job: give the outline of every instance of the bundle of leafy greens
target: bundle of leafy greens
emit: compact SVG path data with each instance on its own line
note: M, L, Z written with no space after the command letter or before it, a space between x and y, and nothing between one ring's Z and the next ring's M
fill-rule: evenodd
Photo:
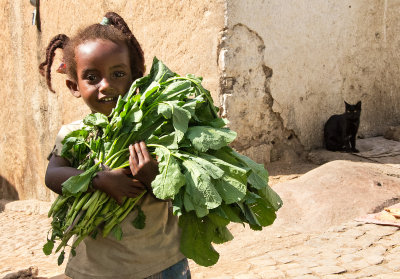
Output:
M118 240L124 236L119 224L135 207L139 212L132 224L138 228L144 228L146 218L137 203L144 194L136 198L126 198L121 206L101 191L90 191L92 178L105 167L113 169L129 166L129 145L144 139L150 152L158 159L159 173L151 184L154 195L161 200L172 199L174 215L179 216L179 225L182 231L180 248L183 254L200 265L207 266L215 264L220 256L211 243L219 244L234 239L226 226L231 222L247 224L254 230L259 230L273 223L276 217L275 213L282 205L281 199L268 185L268 173L263 166L240 154L228 146L236 137L236 133L225 127L228 122L218 116L218 109L214 106L210 93L201 84L202 79L192 75L180 76L170 70L160 61L154 58L150 74L135 81L126 95L119 98L116 106L108 118L100 113L89 114L85 119L83 128L72 132L64 138L62 156L71 161L73 166L85 171L81 174L72 177L63 183L63 194L56 199L48 213L52 219L52 226L43 249L46 254L51 254L56 241L60 241L55 253L61 250L58 260L60 265L63 261L66 247L70 238L75 235L76 239L71 246L71 254L75 254L75 249L81 240L88 236L96 237L99 232L105 237L111 232Z

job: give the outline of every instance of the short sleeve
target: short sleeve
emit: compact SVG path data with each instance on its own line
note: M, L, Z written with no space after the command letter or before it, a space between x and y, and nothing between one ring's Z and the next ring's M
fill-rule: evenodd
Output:
M79 120L66 125L63 125L57 134L55 144L53 149L52 154L59 156L61 156L61 153L63 145L62 142L66 135L67 135L71 132L79 129L82 128L83 124L84 123L80 120Z

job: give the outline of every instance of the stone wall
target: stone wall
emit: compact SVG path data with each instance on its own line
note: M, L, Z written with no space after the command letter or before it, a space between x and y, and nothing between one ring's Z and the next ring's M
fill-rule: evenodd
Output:
M330 115L344 113L344 100L352 104L362 99L362 113L359 134L367 137L381 135L389 125L399 124L400 114L400 85L399 74L400 53L398 47L400 43L400 21L398 17L400 6L398 1L376 0L326 1L306 0L300 1L248 1L233 0L227 1L226 26L219 57L223 87L221 100L231 126L239 135L236 146L250 156L263 163L279 159L293 159L304 150L321 147L323 142L323 125Z
M13 1L0 0L2 24L0 52L2 69L0 92L2 97L0 101L1 106L0 117L2 132L0 138L0 198L13 199L25 199L34 198L44 200L51 199L55 197L44 185L44 176L47 165L46 158L52 149L57 132L61 125L81 118L89 112L82 100L74 98L65 86L65 77L54 72L53 77L53 86L57 93L53 94L47 88L44 80L38 73L38 66L44 59L45 48L54 35L61 33L71 36L81 27L101 21L106 11L115 11L124 18L142 46L145 53L146 64L149 70L154 55L166 63L171 69L181 74L192 73L204 77L204 86L210 90L218 101L219 83L219 71L217 63L217 47L219 43L219 35L224 26L224 8L223 1L181 1L165 0L161 1L95 0L82 1L40 0L40 13L41 33L32 22L32 13L34 8L28 0L23 1L19 0ZM61 56L57 53L54 68L58 66Z

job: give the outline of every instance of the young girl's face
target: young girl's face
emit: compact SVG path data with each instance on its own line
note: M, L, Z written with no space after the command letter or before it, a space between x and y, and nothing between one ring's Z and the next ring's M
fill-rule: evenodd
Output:
M99 39L86 42L77 46L75 50L75 54L77 78L76 89L73 93L75 97L82 97L84 101L93 112L98 112L108 116L116 104L118 97L127 93L132 82L132 77L128 47L124 44L118 44L108 40Z

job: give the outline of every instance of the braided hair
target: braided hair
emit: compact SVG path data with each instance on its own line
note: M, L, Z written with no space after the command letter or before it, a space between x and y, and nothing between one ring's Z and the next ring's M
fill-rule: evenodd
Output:
M129 51L130 63L133 80L143 76L145 70L143 50L137 40L122 17L113 12L108 12L104 15L107 20L107 24L105 25L97 23L80 30L74 37L70 38L63 34L56 35L50 42L46 50L46 60L39 65L39 71L46 79L48 89L54 92L51 83L51 68L54 58L56 49L61 48L63 51L63 62L65 66L65 71L68 76L75 81L77 81L77 77L75 55L75 50L77 46L88 41L99 39L108 40L118 44L122 43L127 45Z

